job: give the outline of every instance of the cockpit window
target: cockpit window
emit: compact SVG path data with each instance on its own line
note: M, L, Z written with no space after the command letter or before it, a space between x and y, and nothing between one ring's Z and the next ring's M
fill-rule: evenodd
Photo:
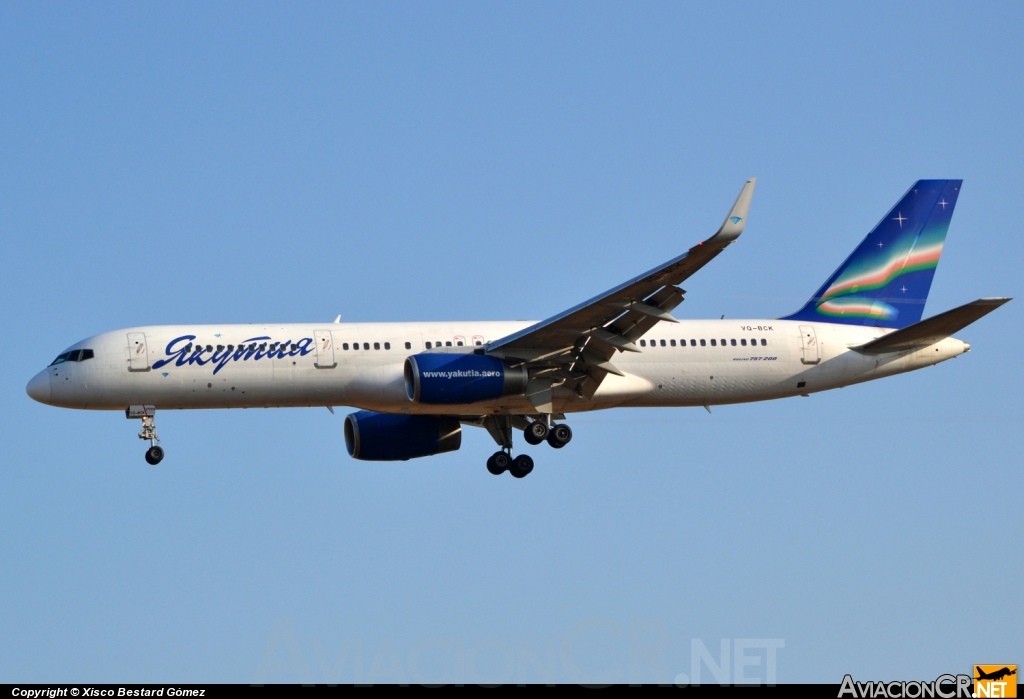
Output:
M79 350L74 350L60 354L51 364L51 366L66 362L78 362L94 358L94 351L90 349L83 349Z

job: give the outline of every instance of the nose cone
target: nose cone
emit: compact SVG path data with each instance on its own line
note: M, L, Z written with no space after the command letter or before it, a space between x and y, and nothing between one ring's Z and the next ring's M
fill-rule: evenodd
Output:
M27 394L34 400L41 403L49 404L51 395L50 376L48 370L43 370L31 379L26 388Z

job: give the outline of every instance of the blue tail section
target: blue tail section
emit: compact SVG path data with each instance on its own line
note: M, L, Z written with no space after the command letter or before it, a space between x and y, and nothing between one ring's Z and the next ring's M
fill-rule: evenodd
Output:
M918 180L853 252L799 311L782 319L812 321L894 328L901 328L920 321L960 189L963 180Z

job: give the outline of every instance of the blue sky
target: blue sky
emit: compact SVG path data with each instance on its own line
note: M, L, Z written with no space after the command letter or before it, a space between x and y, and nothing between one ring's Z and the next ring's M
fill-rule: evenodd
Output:
M1020 3L784 4L722 3L93 4L5 3L0 8L0 319L9 341L0 392L0 681L536 681L550 670L561 680L671 681L690 670L695 647L754 659L745 676L766 679L768 651L736 651L744 639L778 639L777 680L926 679L981 663L1022 662L1021 543L1021 301L1016 301L961 333L972 353L928 370L806 398L721 408L617 411L571 419L576 438L566 450L538 450L536 471L521 482L485 473L491 438L471 430L458 453L397 464L361 463L346 457L339 414L322 409L161 413L157 422L168 457L157 469L144 464L137 423L118 414L68 411L35 404L23 393L26 381L66 346L96 332L142 324L277 321L543 318L672 257L715 230L746 177L760 178L744 238L689 281L680 317L776 317L799 307L916 178L965 179L925 315L987 295L1020 296L1022 244L1011 213L1023 187Z

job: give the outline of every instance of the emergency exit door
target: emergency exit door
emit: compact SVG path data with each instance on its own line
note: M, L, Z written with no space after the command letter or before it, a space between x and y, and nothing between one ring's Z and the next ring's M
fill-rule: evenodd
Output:
M145 333L127 333L129 353L129 371L149 371L148 352Z
M327 330L316 330L314 333L314 343L316 347L316 357L315 366L318 368L332 368L336 366L334 347L331 331Z
M812 326L799 326L801 337L801 341L802 355L801 360L803 364L817 364L820 360L819 349L815 331Z

